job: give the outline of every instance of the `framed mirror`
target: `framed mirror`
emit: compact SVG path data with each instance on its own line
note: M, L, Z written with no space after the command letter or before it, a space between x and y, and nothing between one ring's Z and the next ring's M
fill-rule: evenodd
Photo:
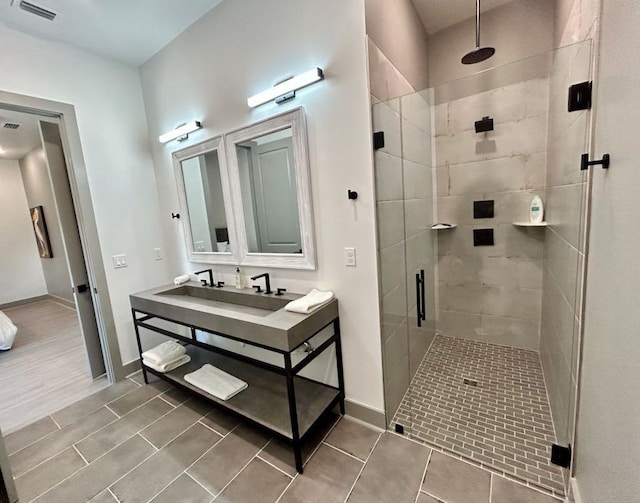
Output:
M238 252L241 265L305 269L316 269L316 263L306 126L303 108L290 111L225 135L225 149L228 154L229 178L235 218L238 224Z
M182 223L188 257L189 261L225 264L238 264L237 234L231 200L224 148L221 137L217 137L172 153L182 216Z

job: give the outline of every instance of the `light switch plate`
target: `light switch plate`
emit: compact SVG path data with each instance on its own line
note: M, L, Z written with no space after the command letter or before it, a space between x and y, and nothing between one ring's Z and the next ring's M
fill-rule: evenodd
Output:
M344 251L344 255L345 265L351 267L355 267L356 265L356 249L352 247L345 247Z
M120 268L126 267L128 266L127 262L127 258L126 254L119 254L121 255L116 255L112 256L113 265L115 269Z
M154 253L154 259L158 261L163 259L161 248L155 248L153 249Z

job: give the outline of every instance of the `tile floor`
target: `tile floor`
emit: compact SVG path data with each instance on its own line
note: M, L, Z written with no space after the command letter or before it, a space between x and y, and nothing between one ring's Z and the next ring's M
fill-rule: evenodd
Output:
M140 376L118 383L8 436L5 440L21 501L80 503L150 502L229 503L341 503L347 501L351 503L555 503L559 500L398 435L378 431L349 418L330 417L304 447L306 463L303 475L296 474L289 448L259 431L240 423L234 418L161 382L141 386Z
M499 473L511 476L559 495L563 494L563 482L561 469L549 463L551 446L555 441L555 434L538 352L438 335L421 364L394 418L393 425L400 423L411 437L465 457ZM476 386L464 383L465 378L477 382Z

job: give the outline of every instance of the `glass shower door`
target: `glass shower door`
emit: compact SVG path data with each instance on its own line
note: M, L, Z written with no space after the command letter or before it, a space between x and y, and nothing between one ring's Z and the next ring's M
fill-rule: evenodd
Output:
M432 124L431 109L428 91L373 104L373 131L384 132L384 146L375 151L378 248L381 285L380 297L384 375L385 407L388 426L395 422L408 429L411 427L411 396L409 386L435 334L435 256L434 235L430 229L434 216L431 136Z

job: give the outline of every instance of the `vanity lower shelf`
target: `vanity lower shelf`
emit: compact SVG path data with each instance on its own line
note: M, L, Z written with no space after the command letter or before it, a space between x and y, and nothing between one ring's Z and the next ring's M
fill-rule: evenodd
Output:
M187 346L187 352L191 357L191 362L173 371L163 374L145 366L145 370L188 390L288 439L293 440L287 385L285 377L249 364L193 346ZM339 400L340 390L296 375L294 379L297 406L299 435L303 437L316 421L327 409ZM237 395L226 401L219 399L192 385L184 379L184 375L196 370L207 362L247 382L248 387Z

